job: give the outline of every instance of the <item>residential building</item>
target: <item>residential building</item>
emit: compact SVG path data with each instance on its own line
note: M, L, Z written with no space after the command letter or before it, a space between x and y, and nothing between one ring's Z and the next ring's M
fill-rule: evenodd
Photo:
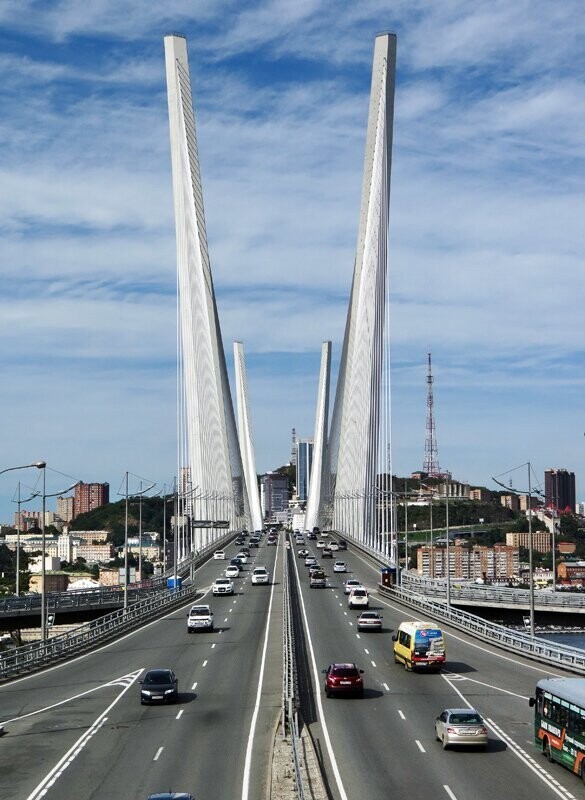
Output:
M516 511L520 510L520 503L519 496L515 494L509 494L500 496L500 502L502 506L511 510Z
M74 497L57 497L57 514L66 524L72 521L74 517Z
M479 486L474 488L470 488L469 495L469 499L471 500L480 502L489 500L490 494L488 490Z
M564 562L560 562L557 566L557 575L560 582L569 584L582 586L585 585L585 561L566 561Z
M113 543L97 544L92 543L88 544L79 543L76 548L76 559L83 558L88 564L103 563L108 562L115 557L115 549Z
M62 592L67 590L70 578L68 574L60 572L45 572L45 590L47 593L54 592ZM43 584L42 573L32 574L29 581L29 591L41 593Z
M75 488L73 508L74 512L74 518L76 518L81 514L85 513L109 503L109 483L81 483L76 484Z
M556 548L557 552L561 555L570 555L576 552L576 544L573 542L556 542Z
M271 517L274 512L280 512L288 509L289 493L288 479L286 475L270 472L260 477L261 505L262 513L264 518Z
M312 467L314 443L312 439L298 439L296 443L296 449L297 453L296 462L296 479L297 497L300 502L307 502L309 491L309 485Z
M519 552L517 547L511 547L501 544L497 544L492 547L481 546L467 547L461 546L449 548L449 572L451 578L463 580L473 580L482 579L486 581L508 579L518 575L519 569ZM417 549L417 573L424 577L444 578L447 574L447 547L432 547L425 546Z
M551 534L549 531L532 531L532 549L544 553L550 552L552 547ZM528 532L513 532L511 533L506 533L506 545L513 547L522 547L528 549L529 545L530 535Z
M556 469L550 468L545 471L545 503L548 508L562 512L568 511L574 514L576 505L575 500L575 474L565 469Z

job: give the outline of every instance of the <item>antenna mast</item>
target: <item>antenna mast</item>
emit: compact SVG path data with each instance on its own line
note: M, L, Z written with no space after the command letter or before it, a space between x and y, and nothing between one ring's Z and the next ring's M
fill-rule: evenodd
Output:
M430 477L440 477L442 474L439 466L434 415L433 385L433 381L431 361L431 352L428 353L427 394L427 413L426 424L425 455L423 467L423 471Z

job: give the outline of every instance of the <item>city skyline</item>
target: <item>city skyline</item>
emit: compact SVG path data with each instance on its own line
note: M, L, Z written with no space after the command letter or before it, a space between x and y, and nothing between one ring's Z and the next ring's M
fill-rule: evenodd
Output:
M164 81L163 33L178 29L189 38L209 247L234 398L232 340L244 341L258 472L265 472L289 461L291 428L313 435L321 341L332 339L332 388L338 366L356 242L374 34L386 28L398 36L389 258L392 337L393 472L404 476L423 467L425 439L427 352L432 352L436 430L440 465L460 480L496 489L490 479L529 460L541 481L548 466L576 472L577 502L585 500L581 290L582 286L582 67L577 40L582 21L574 1L554 11L546 3L516 4L455 2L439 9L418 1L389 10L384 2L336 13L323 2L284 10L267 3L245 4L235 14L219 1L212 10L187 12L180 2L169 12L128 1L123 19L108 1L90 10L83 4L55 2L47 13L28 2L6 2L1 13L3 135L0 162L5 190L1 208L2 325L2 468L46 459L49 493L78 480L108 482L115 501L126 470L167 486L176 472L175 407L175 258L169 139ZM39 476L37 470L1 476L0 519L12 520L16 482L34 486ZM513 487L526 488L519 472Z

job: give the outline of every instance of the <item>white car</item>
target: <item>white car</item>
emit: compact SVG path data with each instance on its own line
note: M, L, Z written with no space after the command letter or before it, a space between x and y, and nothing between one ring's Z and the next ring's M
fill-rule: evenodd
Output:
M350 590L348 597L348 607L352 609L357 607L362 608L369 608L369 596L367 590L363 587L357 587Z
M231 595L234 593L234 588L232 580L228 577L223 578L217 578L212 586L212 595L220 595L222 594Z
M349 595L353 588L361 587L360 581L355 579L347 579L344 583L344 594Z
M214 552L213 557L214 560L225 560L226 556L225 551L221 550L218 550Z
M248 560L248 558L247 554L242 551L236 554L236 558L240 559L240 560L242 564L246 564Z
M337 541L331 541L329 545L330 549L333 551L338 551L339 549L339 545Z
M240 572L239 568L235 565L231 565L226 568L225 573L225 577L228 578L234 578L239 576Z
M208 630L213 631L214 624L213 619L213 613L208 605L195 605L191 607L188 615L187 628L188 634L199 630Z
M251 581L253 585L268 584L270 580L269 575L265 567L257 567L253 569Z
M325 541L321 540L318 540L316 544L316 547L319 549L323 549L326 545Z
M333 568L333 572L340 573L345 573L347 570L346 563L343 561L338 560L340 561L335 561Z

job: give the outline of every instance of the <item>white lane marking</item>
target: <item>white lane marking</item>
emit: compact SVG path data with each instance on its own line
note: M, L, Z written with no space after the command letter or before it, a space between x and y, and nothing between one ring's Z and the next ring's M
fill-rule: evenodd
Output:
M520 747L515 741L492 720L488 718L484 718L484 722L489 729L502 741L506 744L509 749L551 789L556 794L564 800L575 800L575 796L562 786L546 769L536 762L534 758ZM452 689L470 709L474 707L447 676L442 676Z
M294 565L299 593L304 624L313 670L314 683L317 688L315 695L319 712L319 717L321 721L322 730L330 761L337 785L338 792L342 800L349 800L342 781L341 776L331 741L327 724L324 713L321 691L318 690L320 686L320 675L317 668L315 654L310 631L303 594L300 590L300 582L297 564L295 560Z
M348 614L348 613L349 612L345 611L343 612L346 617Z
M339 602L339 606L341 607L342 606L342 602Z
M106 687L119 685L124 687L132 685L138 676L142 673L143 669L141 669L124 676L81 693L70 697L58 702L17 717L2 721L4 725L12 722L21 720L48 711L95 692Z
M232 613L233 609L231 607L229 610L229 613Z
M407 719L406 718L402 710L398 709L398 713L401 719L403 720Z
M419 749L422 753L425 753L426 751L425 749L419 740L415 740L416 743Z
M457 800L456 796L455 795L451 790L448 785L443 785L443 787L450 799L451 800Z
M153 759L153 761L157 761L162 753L164 749L164 748L162 745L157 751Z
M205 661L203 662L202 667L206 667L206 666L208 662L207 660L203 660Z
M225 617L224 622L227 622L228 620L228 618L226 618Z
M26 800L35 800L44 796L49 788L55 783L80 753L88 742L106 722L108 718L108 714L135 682L134 681L123 688L120 694L79 738L38 785L33 790ZM142 671L142 669L136 673L135 680Z
M364 648L364 652L368 655L370 654L368 649L366 648Z
M280 548L278 548L273 571L269 605L268 610L262 655L259 675L258 680L258 686L254 710L252 717L246 751L242 788L242 800L248 800L250 788L250 783L252 756L252 752L263 684L270 627L270 620L274 594L276 570Z
M446 671L443 675L451 681L453 680L460 681L468 681L490 689L504 693L523 700L528 701L528 696L524 696L497 686L473 679L463 675Z
M216 647L216 643L214 643L211 645L211 649L214 649Z
M376 668L376 663L372 660L371 659L371 663L374 668Z
M176 716L177 721L179 719L180 719L184 712L184 709L181 709Z
M356 636L359 640L361 637L359 633L356 633Z
M197 685L199 685L195 681L191 688L192 691L196 689Z
M349 621L350 626L352 626L355 624L353 622Z

